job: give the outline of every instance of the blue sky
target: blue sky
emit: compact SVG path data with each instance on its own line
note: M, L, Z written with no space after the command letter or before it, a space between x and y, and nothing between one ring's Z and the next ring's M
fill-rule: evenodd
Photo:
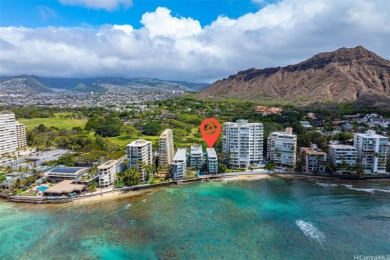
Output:
M96 76L145 77L202 82L211 82L252 67L259 68L283 66L300 62L309 58L318 53L333 51L343 47L351 48L361 45L385 58L390 60L390 0L279 0L275 1L257 0L214 0L208 1L168 0L60 0L40 1L0 0L0 75L15 75L26 74L55 77L92 77Z
M55 26L75 27L84 26L97 26L105 24L130 24L135 28L139 28L143 25L140 22L142 15L147 12L154 11L157 7L162 6L166 7L171 10L173 16L181 17L191 17L199 21L202 26L208 25L220 15L227 16L231 18L237 18L249 12L255 12L266 4L245 0L196 0L136 0L132 1L132 5L127 7L122 5L112 10L94 7L87 7L80 5L73 5L63 4L59 1L53 0L48 1L18 0L0 0L1 4L0 11L0 26L19 26L30 27Z

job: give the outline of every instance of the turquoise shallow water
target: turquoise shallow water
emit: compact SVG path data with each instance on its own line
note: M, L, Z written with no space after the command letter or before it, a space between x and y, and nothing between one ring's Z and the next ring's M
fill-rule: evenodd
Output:
M160 189L141 196L90 204L70 205L33 205L0 203L0 259L353 259L353 255L390 255L390 204L389 181L366 182L332 182L320 180L292 180L272 178L255 181L225 182L203 182Z

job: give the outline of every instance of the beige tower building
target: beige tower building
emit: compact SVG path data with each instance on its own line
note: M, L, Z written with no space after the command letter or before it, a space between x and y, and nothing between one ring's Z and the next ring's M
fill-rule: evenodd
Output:
M26 129L24 125L16 121L16 128L17 142L17 146L18 148L22 148L27 146L27 142Z
M159 166L162 172L167 173L168 167L168 165L171 165L174 157L173 133L171 129L167 129L160 135L159 146Z

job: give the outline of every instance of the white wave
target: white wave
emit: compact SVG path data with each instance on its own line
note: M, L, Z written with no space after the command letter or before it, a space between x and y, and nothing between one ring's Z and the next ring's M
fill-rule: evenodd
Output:
M128 205L124 205L126 206L123 208L128 209L131 207L131 204L126 204Z
M376 191L390 193L390 190L376 189L372 189L356 188L349 188L347 189L353 190L366 192L373 193Z
M317 185L324 187L336 187L339 185L335 184L321 183L316 182Z
M296 220L296 224L299 228L304 234L304 235L310 239L311 239L318 241L321 245L324 241L325 243L325 235L312 224L310 222L306 222L302 220Z
M352 188L353 186L354 185L344 184L342 185L347 188Z

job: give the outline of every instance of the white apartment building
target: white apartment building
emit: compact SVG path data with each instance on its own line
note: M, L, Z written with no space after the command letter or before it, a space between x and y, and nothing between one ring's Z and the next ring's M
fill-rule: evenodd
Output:
M354 133L354 145L357 149L358 153L358 158L366 174L386 173L387 150L388 148L388 137L376 134L374 130L369 130L365 133Z
M97 168L97 172L99 177L99 187L106 187L111 185L114 184L116 176L117 168L116 170L117 161L115 160L110 160L101 165L100 164Z
M190 165L189 165L191 169L202 169L204 163L203 156L203 151L202 146L198 145L192 145L190 151Z
M214 174L218 173L218 159L217 154L214 148L206 148L206 161L207 169L208 173Z
M13 112L9 111L1 111L0 114L0 163L3 162L9 161L9 158L6 158L6 154L10 155L16 151L18 147L16 128L15 114Z
M186 152L187 154L186 149L178 149L172 162L173 179L181 179L185 177L186 175L187 163Z
M261 164L263 159L263 123L250 123L246 120L237 120L236 124L235 122L225 122L222 127L223 141L222 146L223 152L228 159L229 157L229 162L230 166L244 168L248 167L251 163L257 165Z
M326 168L327 154L319 149L318 149L317 145L314 144L310 147L302 147L301 149L301 153L304 157L305 163L304 168L304 172L313 174L320 173L320 174L325 173Z
M126 146L127 150L128 167L133 169L137 169L140 171L141 175L141 180L142 182L146 181L147 173L146 169L144 169L143 165L151 165L152 163L152 142L140 139L134 141Z
M16 128L17 140L17 144L18 148L23 148L27 146L27 139L26 130L25 126L17 121L16 122Z
M357 163L358 153L356 147L349 145L329 145L329 162L333 165L337 165L344 164L350 166L355 166Z
M174 155L174 154L173 133L171 129L167 129L160 135L159 146L159 159L158 161L161 171L167 173L168 167L168 165L172 164L172 162Z
M271 133L267 140L267 159L272 162L273 162L277 165L282 166L286 166L290 165L294 166L296 163L297 135L292 134L292 128L287 128L285 132L275 132Z

